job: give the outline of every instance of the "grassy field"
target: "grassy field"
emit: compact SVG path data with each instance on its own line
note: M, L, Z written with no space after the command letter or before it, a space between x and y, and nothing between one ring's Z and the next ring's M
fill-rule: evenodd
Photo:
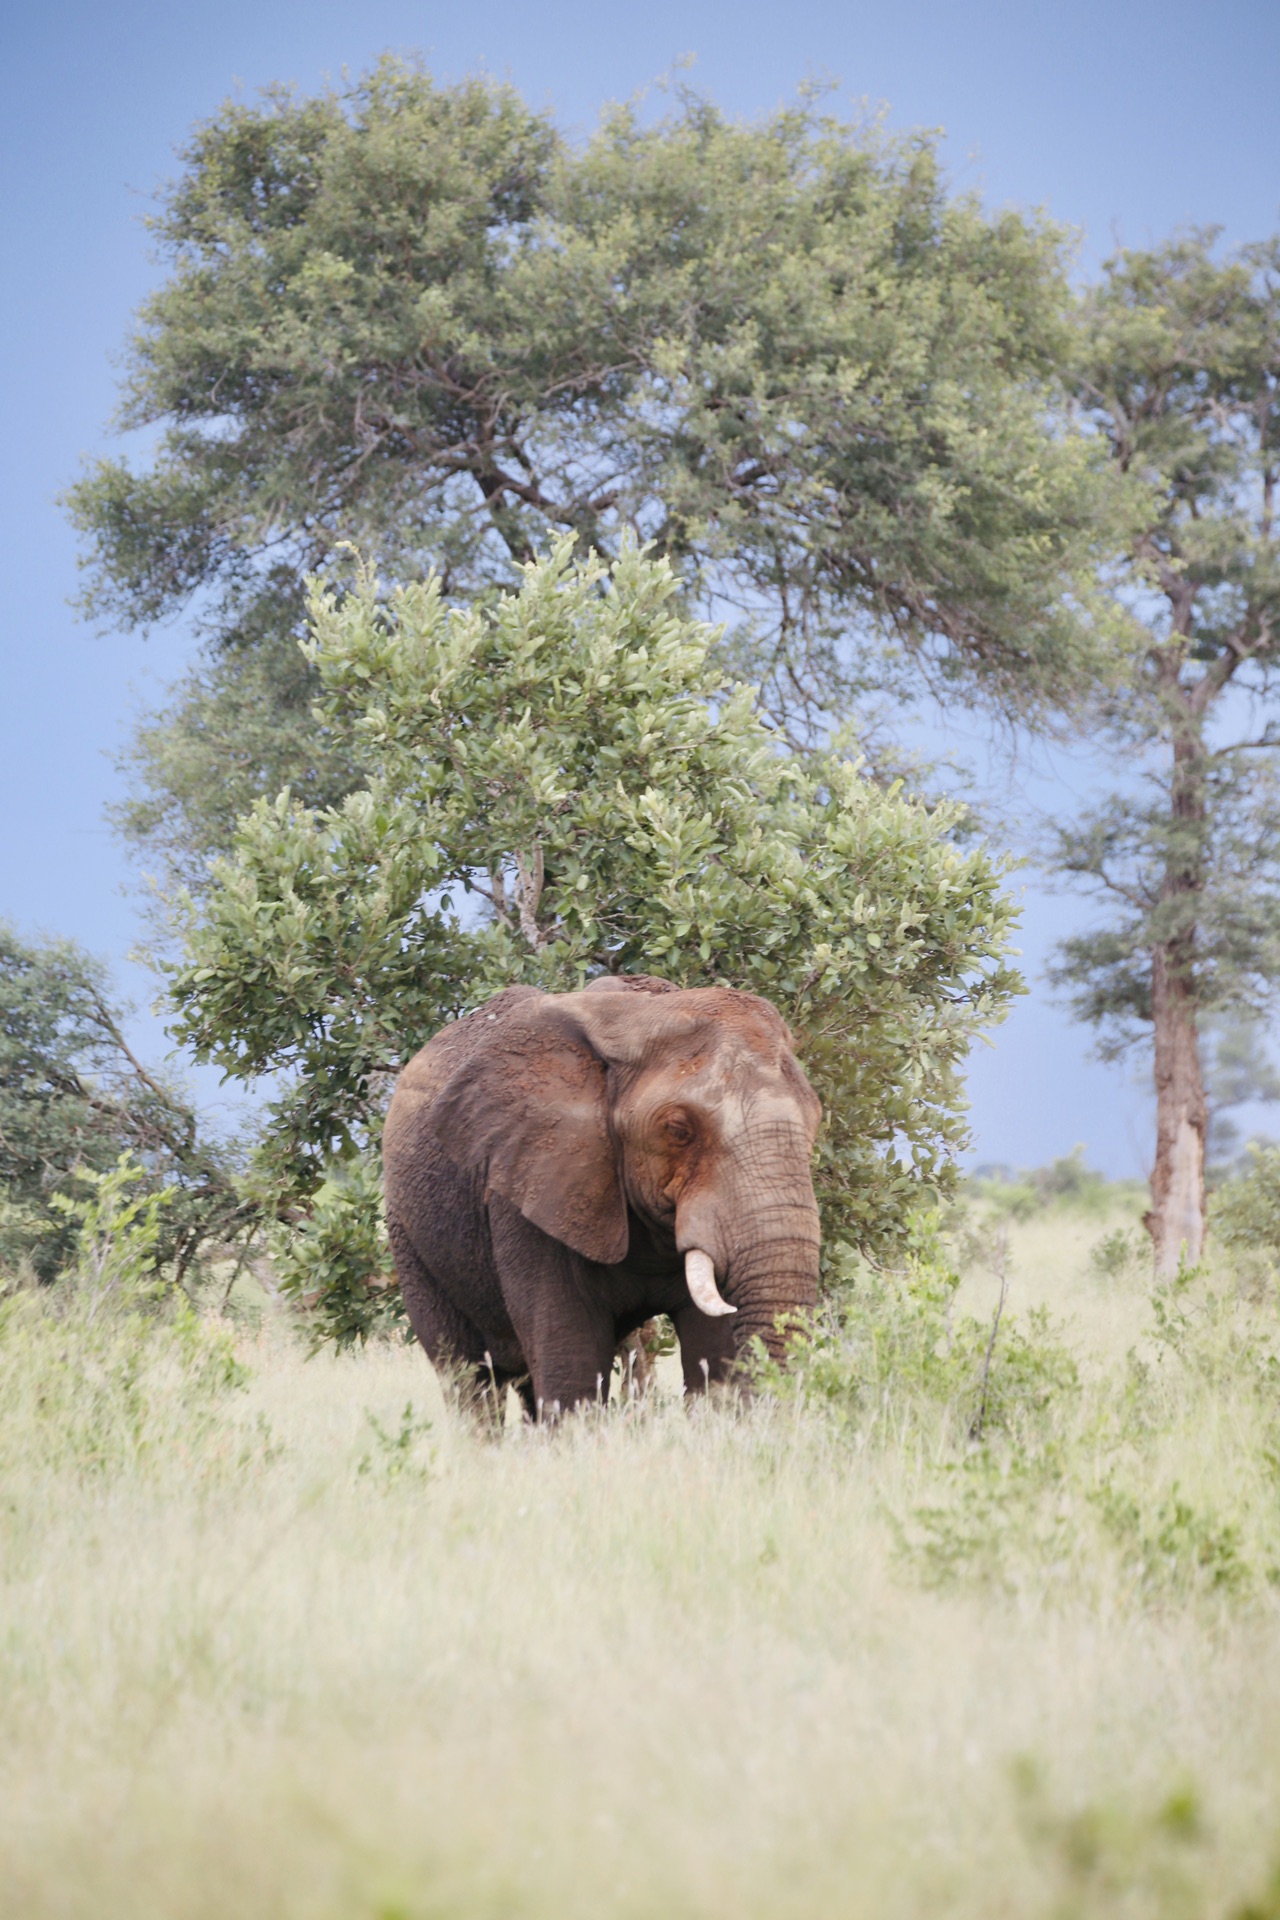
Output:
M1124 1220L1057 1211L981 1236L957 1298L917 1281L854 1310L805 1363L806 1392L686 1411L665 1390L552 1435L514 1428L488 1439L449 1414L422 1355L398 1347L312 1361L278 1318L224 1328L43 1312L27 1293L0 1304L0 1913L20 1919L428 1920L428 1916L1205 1915L1280 1919L1280 1404L1275 1295L1265 1279L1201 1278L1156 1300L1138 1262L1090 1266L1091 1250ZM1007 1299L989 1367L986 1347L1003 1265Z

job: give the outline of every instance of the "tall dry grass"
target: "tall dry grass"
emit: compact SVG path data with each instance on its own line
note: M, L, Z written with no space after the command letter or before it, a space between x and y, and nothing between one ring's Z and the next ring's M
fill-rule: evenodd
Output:
M964 1394L886 1379L822 1405L795 1398L685 1411L671 1396L577 1421L555 1436L512 1428L494 1442L450 1415L420 1354L393 1348L309 1361L279 1323L235 1335L236 1374L225 1336L195 1327L53 1319L22 1297L0 1309L0 1911L24 1920L425 1919L430 1916L1280 1915L1280 1616L1269 1555L1280 1561L1280 1401L1264 1391L1272 1302L1204 1289L1176 1303L1193 1331L1159 1341L1144 1276L1099 1277L1061 1223L1014 1229L1009 1316L1051 1297L1080 1353L1079 1386L1019 1401L1001 1430L970 1442ZM989 1307L991 1272L967 1279L957 1311Z

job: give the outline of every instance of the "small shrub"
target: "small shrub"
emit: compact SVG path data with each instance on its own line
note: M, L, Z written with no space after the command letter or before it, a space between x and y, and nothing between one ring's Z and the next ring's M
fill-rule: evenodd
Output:
M928 1586L938 1588L966 1582L1015 1592L1027 1568L1068 1570L1072 1564L1080 1529L1061 1449L1053 1445L1028 1450L986 1445L975 1446L943 1468L942 1486L951 1498L915 1506L906 1525L898 1528L900 1552Z
M1137 1273L1150 1263L1151 1247L1149 1237L1140 1231L1117 1228L1098 1240L1090 1250L1089 1263L1093 1272L1103 1278L1118 1279Z
M1272 1314L1258 1314L1238 1287L1214 1283L1208 1268L1181 1266L1173 1278L1155 1289L1152 1295L1153 1337L1158 1356L1174 1357L1216 1391L1261 1393L1273 1402L1280 1394L1280 1330Z
M113 1296L132 1305L156 1302L168 1288L159 1264L163 1213L175 1197L176 1189L146 1190L146 1172L126 1150L110 1170L78 1169L73 1178L89 1192L81 1199L60 1192L52 1197L52 1206L75 1226L73 1265L67 1277L79 1292L91 1320Z
M430 1417L416 1415L412 1401L407 1401L403 1410L398 1428L390 1432L372 1412L366 1411L366 1420L374 1436L373 1448L362 1455L357 1467L357 1475L385 1486L391 1486L404 1480L423 1485L435 1476L438 1462L437 1451L433 1445L425 1445L434 1430Z
M1109 1478L1091 1496L1108 1534L1121 1548L1143 1590L1179 1594L1197 1589L1238 1594L1254 1584L1256 1574L1244 1555L1240 1526L1199 1511L1182 1495L1178 1485L1149 1512L1139 1499Z
M967 1437L979 1421L987 1434L1015 1432L1033 1424L1056 1396L1076 1391L1078 1371L1043 1310L1030 1314L1023 1326L1004 1315L996 1328L955 1309L960 1275L949 1259L937 1216L921 1216L913 1226L907 1266L893 1273L870 1268L851 1248L838 1246L827 1254L832 1291L814 1321L798 1330L790 1345L785 1372L757 1353L757 1379L774 1393L799 1396L865 1439L874 1425L899 1427L902 1421L943 1423L949 1432Z
M1051 1798L1044 1770L1031 1755L1022 1755L1013 1763L1012 1774L1019 1824L1031 1854L1043 1862L1062 1895L1055 1911L1066 1917L1116 1912L1158 1912L1167 1920L1192 1919L1204 1912L1203 1850L1211 1834L1197 1787L1184 1781L1142 1804L1121 1793L1062 1808Z
M1212 1197L1211 1218L1215 1235L1230 1250L1264 1254L1280 1260L1280 1146L1267 1146L1255 1142L1249 1146L1244 1168Z
M379 1170L371 1157L357 1157L333 1169L312 1197L308 1215L296 1225L277 1227L270 1248L283 1293L309 1313L313 1346L317 1349L330 1342L342 1349L375 1337L407 1332L407 1322L394 1273L386 1231Z
M94 1473L179 1450L188 1456L216 1426L222 1401L249 1379L225 1329L200 1318L161 1266L164 1214L173 1190L147 1190L147 1173L126 1151L109 1170L81 1169L75 1177L85 1191L81 1197L55 1193L52 1204L73 1227L72 1263L56 1288L14 1290L0 1302L0 1425L0 1457L38 1470L62 1465Z

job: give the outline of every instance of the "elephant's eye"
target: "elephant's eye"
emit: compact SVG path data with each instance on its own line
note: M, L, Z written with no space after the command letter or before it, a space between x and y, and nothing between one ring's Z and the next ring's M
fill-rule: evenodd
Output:
M667 1115L662 1124L665 1137L674 1145L687 1145L693 1140L694 1134L692 1127L683 1115Z

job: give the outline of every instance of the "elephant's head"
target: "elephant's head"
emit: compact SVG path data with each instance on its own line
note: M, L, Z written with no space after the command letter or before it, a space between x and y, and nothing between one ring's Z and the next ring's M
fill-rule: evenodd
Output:
M602 979L581 992L558 995L515 989L472 1019L494 1022L492 1035L443 1092L434 1112L438 1137L457 1163L485 1169L488 1183L537 1226L593 1262L614 1266L628 1255L631 1210L659 1245L683 1256L691 1296L706 1314L735 1314L738 1342L757 1333L776 1351L778 1316L815 1304L820 1230L809 1165L821 1107L795 1057L786 1026L771 1004L730 988L677 989L655 979Z

